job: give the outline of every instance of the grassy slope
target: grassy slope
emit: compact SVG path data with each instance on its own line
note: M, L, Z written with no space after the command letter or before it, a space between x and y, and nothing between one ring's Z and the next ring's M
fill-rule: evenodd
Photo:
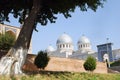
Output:
M16 76L16 79L15 78L10 80L14 80L120 80L120 74L100 74L86 73L73 73L63 72L59 72L55 73L57 72L51 73L46 72L48 73L43 73L34 75L24 76ZM2 76L0 76L0 80L9 80L8 77Z

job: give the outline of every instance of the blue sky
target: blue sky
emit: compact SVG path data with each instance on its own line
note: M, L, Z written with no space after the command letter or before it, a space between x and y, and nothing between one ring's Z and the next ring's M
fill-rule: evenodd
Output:
M113 44L113 49L119 49L120 47L120 36L119 38L120 32L120 4L120 0L107 0L104 5L104 8L100 8L100 6L96 12L89 10L86 12L82 12L78 9L76 9L75 13L72 13L72 17L67 19L65 19L63 15L57 15L58 17L57 22L53 24L49 23L47 24L49 25L45 26L38 25L37 28L39 31L40 32L36 32L34 31L32 39L32 45L33 53L36 53L41 50L45 50L50 44L55 48L56 48L56 44L57 38L65 32L66 33L72 38L75 49L76 51L77 49L77 42L79 39L83 34L90 39L92 45L92 49L96 51L97 51L97 49L96 45L102 44L107 42L106 38L109 38L109 42L112 42ZM14 26L20 26L19 22L18 24L17 21L18 20L14 20L11 16L11 23L5 23Z

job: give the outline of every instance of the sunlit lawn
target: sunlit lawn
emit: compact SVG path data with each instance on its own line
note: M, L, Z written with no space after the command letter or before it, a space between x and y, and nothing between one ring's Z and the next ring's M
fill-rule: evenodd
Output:
M11 78L8 76L0 76L0 80L120 80L120 74L102 74L88 73L81 73L67 72L41 72L43 73L35 74L21 76L19 75L18 77L18 75L12 78Z

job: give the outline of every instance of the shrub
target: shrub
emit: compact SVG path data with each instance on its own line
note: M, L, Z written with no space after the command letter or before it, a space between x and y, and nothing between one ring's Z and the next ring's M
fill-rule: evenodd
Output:
M38 67L36 68L44 69L47 65L49 61L50 58L48 56L46 52L40 51L39 50L38 54L35 59L34 64Z
M111 63L110 66L112 67L116 66L120 66L120 60L118 60L116 61Z
M83 65L85 69L85 70L90 71L94 71L92 70L96 69L96 59L94 57L90 56L89 56Z
M0 37L0 51L7 51L14 45L15 41L15 36L12 35L8 33L4 33L6 34L1 34Z

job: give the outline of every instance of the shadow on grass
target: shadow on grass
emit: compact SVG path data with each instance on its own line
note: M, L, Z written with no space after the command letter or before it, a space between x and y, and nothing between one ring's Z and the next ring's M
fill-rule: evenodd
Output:
M72 72L62 71L46 71L42 70L40 71L24 71L25 74L29 75L33 75L40 74L44 75L49 74L47 75L51 74L55 75L64 74L64 75L68 73L69 74L74 74Z

